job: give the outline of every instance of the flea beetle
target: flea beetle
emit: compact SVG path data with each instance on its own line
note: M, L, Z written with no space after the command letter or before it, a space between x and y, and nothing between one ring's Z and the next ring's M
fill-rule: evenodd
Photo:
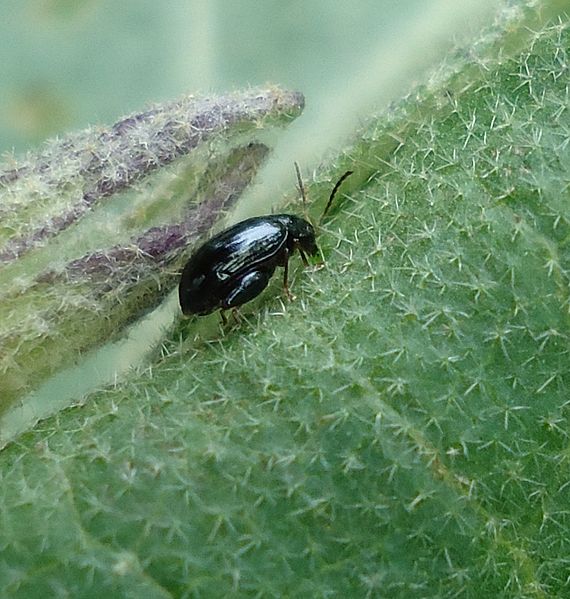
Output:
M284 267L283 285L286 295L291 298L288 286L288 262L292 254L298 250L304 265L308 266L307 255L314 256L318 251L314 226L303 218L289 214L276 214L250 218L236 224L214 236L202 245L191 257L184 267L179 284L179 302L184 315L206 315L220 308L223 321L223 311L241 306L259 295L267 286L277 266ZM321 219L327 212L340 185L353 171L348 171L339 180L333 188ZM298 165L295 164L299 187L304 203L306 198Z

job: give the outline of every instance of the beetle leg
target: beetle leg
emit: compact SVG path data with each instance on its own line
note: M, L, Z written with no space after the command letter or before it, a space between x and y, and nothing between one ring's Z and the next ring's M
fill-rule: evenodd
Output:
M234 322L238 325L241 321L241 318L239 314L239 307L232 307L231 310L231 316ZM226 327L228 324L228 318L226 315L227 309L223 308L219 311L222 323L222 327Z
M310 266L306 253L300 248L299 247L299 252L304 265L306 268ZM321 260L320 262L316 263L313 267L314 270L319 270L324 267L325 263L325 262Z
M284 291L289 301L293 301L295 299L292 293L290 292L288 284L288 267L290 254L287 248L284 252L283 261L284 272L283 283Z

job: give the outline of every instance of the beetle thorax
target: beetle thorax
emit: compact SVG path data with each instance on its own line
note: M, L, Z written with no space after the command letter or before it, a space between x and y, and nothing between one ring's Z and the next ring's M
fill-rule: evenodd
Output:
M276 215L285 226L287 231L287 246L291 252L298 248L310 255L316 254L318 250L316 244L316 237L314 227L306 220L298 216L287 214Z

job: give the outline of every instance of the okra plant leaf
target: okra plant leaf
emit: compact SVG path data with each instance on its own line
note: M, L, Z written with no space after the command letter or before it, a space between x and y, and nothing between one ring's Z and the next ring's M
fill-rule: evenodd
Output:
M566 596L570 579L568 407L570 124L568 105L570 25L566 16L543 22L541 10L526 6L473 52L463 51L400 104L370 120L307 189L321 207L334 181L348 168L356 171L318 236L326 267L313 271L294 268L292 304L282 297L279 281L242 310L243 321L223 329L212 319L182 321L169 335L154 361L114 387L90 396L84 405L58 413L8 445L0 454L0 587L4 596L229 597L533 597Z

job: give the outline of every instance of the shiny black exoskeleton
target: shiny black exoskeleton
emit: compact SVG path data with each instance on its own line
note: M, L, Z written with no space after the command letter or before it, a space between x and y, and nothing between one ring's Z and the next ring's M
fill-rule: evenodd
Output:
M260 294L266 287L277 266L284 266L284 285L287 290L287 269L289 257L298 249L303 260L307 265L306 255L314 256L318 251L313 226L303 219L293 215L282 214L250 218L235 225L215 236L199 248L186 265L183 271L179 288L180 305L185 315L195 314L204 315L219 309L225 310L242 305Z
M284 267L283 283L286 294L290 296L288 285L288 260L297 249L304 264L308 265L307 256L316 256L318 249L315 238L315 229L307 220L291 214L273 215L249 218L215 235L197 250L184 267L179 286L179 298L182 311L185 315L206 315L218 309L222 311L240 306L256 297L266 288L277 266ZM325 212L328 208L336 191L349 172L344 175L334 188ZM299 185L304 198L304 191L299 175Z

